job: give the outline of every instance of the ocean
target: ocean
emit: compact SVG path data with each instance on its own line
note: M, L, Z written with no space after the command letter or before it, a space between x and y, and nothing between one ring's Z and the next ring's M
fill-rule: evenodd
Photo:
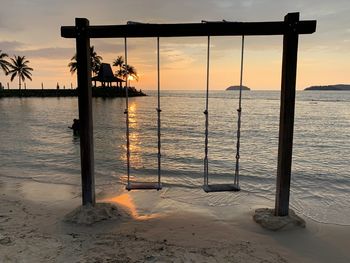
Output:
M203 183L204 125L205 91L161 91L162 175L163 190L159 191L160 197L186 204L205 206L263 205L273 207L275 199L278 141L280 91L243 91L240 163L240 185L242 190L237 193L205 193L201 188ZM350 225L350 92L338 91L297 91L296 103L290 207L302 216L318 222L343 225ZM80 187L80 169L79 138L74 136L68 127L78 115L76 98L0 98L0 180L4 182L13 179L28 182L41 182L56 185L68 185ZM117 98L109 99L93 98L95 165L95 178L97 193L112 188L120 192L124 191L126 180L125 98ZM214 91L210 93L209 108L209 179L211 183L233 182L235 161L238 95L238 91ZM130 98L131 179L137 181L155 181L157 177L157 99L155 91L145 91L150 96Z

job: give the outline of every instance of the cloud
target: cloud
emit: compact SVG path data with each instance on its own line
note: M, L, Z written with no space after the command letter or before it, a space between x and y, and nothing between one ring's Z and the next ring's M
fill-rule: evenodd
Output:
M98 39L91 39L91 43L90 41L91 46L94 46L95 50L99 53L99 52L108 53L119 55L124 55L124 39L119 38L121 39L106 40ZM140 45L135 45L132 41L128 41L127 45L128 51L131 51L138 48L139 46Z
M0 42L0 49L4 52L11 56L15 55L20 56L25 56L28 58L38 58L55 59L53 60L60 59L69 59L73 56L75 52L74 48L54 47L49 47L34 49L24 49L27 45L23 43L16 41L4 41Z
M50 47L46 48L28 50L23 50L19 52L28 57L38 58L57 59L69 59L74 55L75 51L73 48L67 48L53 47Z
M13 53L13 51L14 51L23 47L24 45L25 44L17 41L0 41L0 48L1 50L9 55Z

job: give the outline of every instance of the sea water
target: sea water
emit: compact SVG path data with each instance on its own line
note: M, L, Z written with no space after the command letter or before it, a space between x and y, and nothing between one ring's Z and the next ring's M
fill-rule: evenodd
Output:
M201 91L162 91L161 96L161 151L162 155L161 174L164 189L158 193L163 197L185 204L215 206L230 206L252 200L257 203L274 205L276 185L280 96L280 91L243 91L240 157L240 184L242 191L238 193L224 193L206 194L201 189L203 182L203 169L205 117L203 113L205 106L205 93ZM296 100L290 206L305 217L321 222L345 225L350 225L350 174L349 167L350 145L350 92L334 91L298 91ZM5 181L14 178L28 182L41 182L59 185L70 185L80 187L80 157L79 138L74 136L68 127L78 115L77 98L0 98L0 180ZM93 98L94 137L96 186L100 191L112 187L123 192L126 181L126 165L125 98ZM236 151L238 91L212 91L209 97L209 181L213 183L233 183ZM130 179L134 181L157 181L157 99L155 91L147 91L148 96L129 98L131 168Z

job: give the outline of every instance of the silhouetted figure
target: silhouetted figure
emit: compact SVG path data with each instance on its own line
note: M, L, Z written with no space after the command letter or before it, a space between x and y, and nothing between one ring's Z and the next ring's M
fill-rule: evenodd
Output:
M79 119L73 119L73 123L71 127L68 127L73 130L73 134L75 135L79 135L80 131L80 123Z

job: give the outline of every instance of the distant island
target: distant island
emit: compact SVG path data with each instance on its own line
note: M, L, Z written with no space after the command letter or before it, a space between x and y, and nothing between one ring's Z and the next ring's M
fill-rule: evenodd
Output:
M350 91L350 85L346 84L335 84L337 85L333 85L317 86L311 86L304 89L305 91L309 90L326 91Z
M228 90L240 90L240 86L238 85L234 86L231 86L225 89ZM251 89L246 86L242 86L242 90L249 90Z

